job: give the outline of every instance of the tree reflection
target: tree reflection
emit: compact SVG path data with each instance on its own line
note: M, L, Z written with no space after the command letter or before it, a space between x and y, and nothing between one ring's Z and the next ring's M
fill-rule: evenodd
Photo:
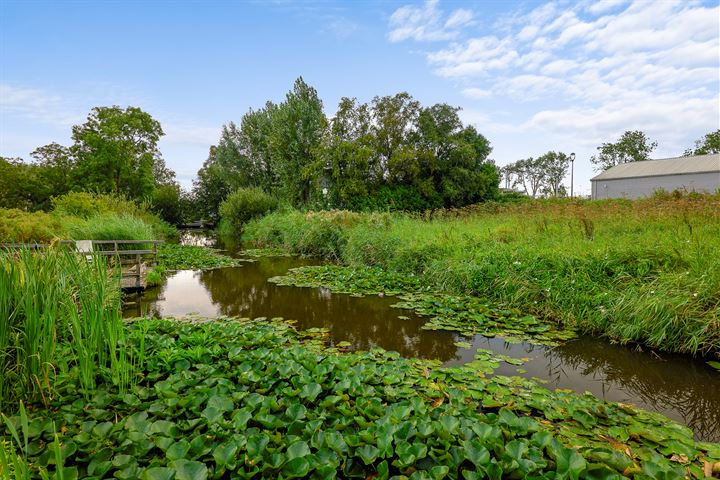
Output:
M605 394L611 394L613 390L624 393L633 403L678 417L695 432L696 437L711 441L720 441L720 376L702 361L693 361L687 357L663 354L659 356L588 338L581 338L546 352L551 378L561 369L564 377L571 379L578 376L592 379L601 384Z

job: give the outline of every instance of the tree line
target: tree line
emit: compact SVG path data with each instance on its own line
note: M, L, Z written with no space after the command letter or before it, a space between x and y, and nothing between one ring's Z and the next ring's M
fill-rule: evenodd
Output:
M458 114L459 108L443 104L424 107L408 93L373 98L369 103L361 103L353 98L341 98L335 117L327 118L316 90L299 77L281 104L267 102L264 107L246 113L238 125L232 121L224 126L218 144L211 148L194 184L193 192L198 205L206 215L216 218L221 201L238 188L258 188L295 207L371 210L383 209L415 211L443 207L458 207L494 198L498 195L499 171L489 156L492 149L488 140L471 126L463 125Z
M72 127L72 145L68 146L52 143L38 148L31 153L32 162L25 162L18 158L0 158L0 208L18 208L31 211L51 209L51 198L60 196L71 191L87 191L101 193L111 193L133 200L149 203L150 207L171 223L181 222L182 194L179 184L175 180L175 173L167 167L158 148L158 142L163 133L160 123L149 114L136 107L93 107L85 123Z
M534 197L539 195L557 197L567 195L566 188L562 182L567 175L570 165L575 159L575 153L568 154L561 152L550 151L538 157L518 160L503 167L500 170L506 189L512 189L521 188L526 195ZM590 158L590 162L594 165L597 171L603 171L620 164L631 162L649 160L651 154L658 146L657 142L649 139L643 131L625 131L616 142L604 142L597 149L598 153ZM685 150L682 156L702 155L720 153L720 129L709 133L699 140L695 141L694 146Z

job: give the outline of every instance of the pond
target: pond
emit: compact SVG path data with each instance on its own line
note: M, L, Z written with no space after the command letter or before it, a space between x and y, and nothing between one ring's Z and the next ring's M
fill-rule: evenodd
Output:
M241 266L202 271L180 271L170 274L164 284L138 295L125 297L124 313L125 317L153 315L170 316L197 314L205 316L278 317L295 320L299 329L318 327L329 329L331 343L350 342L352 349L363 350L378 347L395 351L404 356L439 360L449 367L473 361L476 348L485 348L501 354L530 360L521 367L524 373L518 373L518 367L504 363L496 370L496 374L532 377L545 381L548 388L563 388L583 392L588 391L605 400L635 404L648 410L659 412L692 428L699 440L720 441L720 374L702 361L679 355L647 353L636 349L611 344L601 339L583 337L552 348L523 343L510 344L501 339L478 336L469 340L451 332L422 330L421 326L427 320L408 311L390 307L397 301L393 298L361 297L331 293L327 289L278 286L266 280L271 277L284 274L290 268L319 263L313 260L289 257L267 257ZM201 237L191 236L184 242L208 245ZM454 345L458 341L470 341L472 348L464 348Z

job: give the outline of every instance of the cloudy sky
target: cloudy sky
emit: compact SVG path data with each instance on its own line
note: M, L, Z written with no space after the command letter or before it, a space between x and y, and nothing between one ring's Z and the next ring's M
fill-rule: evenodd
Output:
M577 153L575 192L587 193L593 171L588 160L600 143L617 139L625 130L641 129L659 143L655 158L676 156L707 132L720 128L720 8L718 0L642 1L613 0L544 2L491 0L464 2L455 0L401 1L198 1L36 1L0 0L0 155L27 158L33 149L53 141L69 145L71 125L83 122L92 107L104 105L139 106L161 122L166 134L160 145L164 156L184 186L189 186L225 122L239 119L249 108L261 106L267 100L280 101L298 75L317 88L330 116L343 95L365 100L406 90L425 104L444 102L462 107L462 117L489 138L494 148L492 156L500 165L553 150Z

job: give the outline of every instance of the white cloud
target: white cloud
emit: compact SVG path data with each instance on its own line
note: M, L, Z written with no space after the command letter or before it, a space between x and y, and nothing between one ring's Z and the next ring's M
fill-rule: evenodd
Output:
M467 24L473 20L474 16L472 11L465 9L457 9L451 14L445 23L445 28L449 29L453 29Z
M720 127L720 67L720 7L716 4L704 5L699 1L600 0L575 3L550 2L530 11L513 13L498 20L492 29L467 39L450 35L440 47L427 53L427 61L436 74L458 83L464 96L474 100L492 97L496 100L507 98L510 105L532 102L532 107L516 108L514 116L518 130L544 132L562 138L572 137L581 146L610 140L627 129L645 130L667 148L682 150L702 134ZM427 2L424 6L438 12L437 2ZM408 34L402 40L419 39Z
M467 88L462 90L462 94L469 98L477 100L484 99L492 95L491 91L478 88Z
M408 5L400 7L390 16L389 23L391 28L388 37L391 42L398 42L410 39L417 41L437 41L453 39L457 37L461 28L472 24L474 16L472 11L460 8L453 11L443 23L444 13L438 7L438 0L428 0L420 6Z

